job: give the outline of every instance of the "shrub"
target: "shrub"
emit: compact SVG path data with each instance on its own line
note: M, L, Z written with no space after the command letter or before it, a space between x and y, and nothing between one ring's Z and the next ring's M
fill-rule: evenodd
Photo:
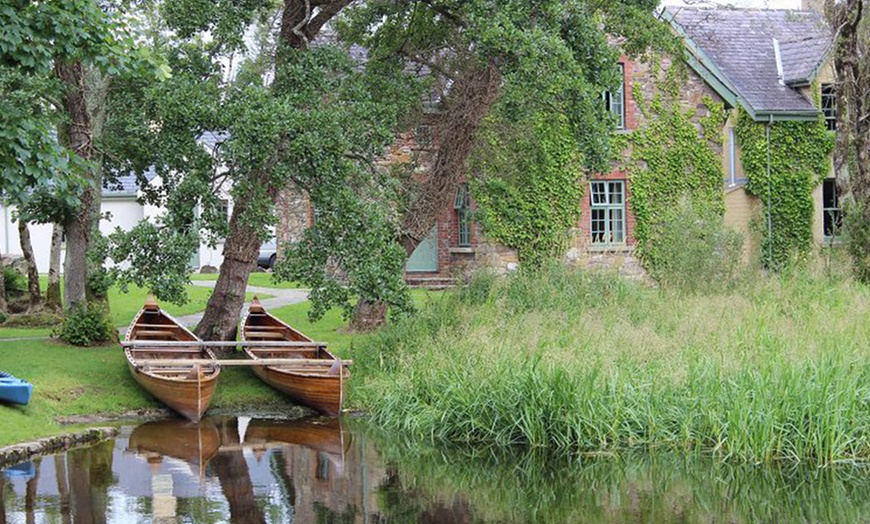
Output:
M10 266L7 266L3 268L5 286L5 291L8 296L17 296L23 293L27 288L27 281L25 276Z
M662 225L656 249L657 253L657 264L649 270L654 279L664 287L691 293L706 291L720 291L733 285L738 277L742 254L743 241L741 235L735 231L725 228L722 218L712 213L704 214L697 212L689 202L682 202L672 212Z
M84 307L79 307L66 311L62 323L53 335L70 344L77 346L89 346L117 339L117 334L110 321L110 317L106 307L100 304L92 303Z

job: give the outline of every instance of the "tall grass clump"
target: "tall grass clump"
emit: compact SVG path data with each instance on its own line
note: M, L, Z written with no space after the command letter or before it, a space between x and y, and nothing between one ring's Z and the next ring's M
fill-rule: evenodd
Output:
M485 278L429 304L417 317L404 320L374 335L353 350L357 368L351 391L353 402L369 411L373 422L386 429L434 441L499 447L518 446L585 452L621 450L631 448L698 450L741 461L810 461L827 464L840 460L870 460L870 323L866 322L870 301L868 289L852 282L797 274L757 281L711 295L667 293L610 275L577 272L555 266L537 273Z

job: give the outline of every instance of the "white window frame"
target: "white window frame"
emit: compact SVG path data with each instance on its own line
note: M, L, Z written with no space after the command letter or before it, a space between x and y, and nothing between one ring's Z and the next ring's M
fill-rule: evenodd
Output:
M824 116L827 129L831 131L835 131L837 122L837 103L835 86L832 84L822 84L820 88L820 93L821 109ZM826 99L830 102L826 105ZM828 89L828 93L824 92ZM825 110L827 106L829 110Z
M457 247L471 247L472 226L471 223L471 200L470 191L467 183L464 183L458 188L454 203L454 208L456 212L457 224Z
M624 180L598 180L590 182L590 235L592 246L617 246L625 244L627 235L626 216L626 186ZM600 227L596 227L596 223L600 223Z
M620 86L615 93L607 91L603 94L605 109L616 118L616 130L625 130L626 113L625 92L625 65L621 63L618 65L620 76ZM615 100L619 100L617 104L613 104Z

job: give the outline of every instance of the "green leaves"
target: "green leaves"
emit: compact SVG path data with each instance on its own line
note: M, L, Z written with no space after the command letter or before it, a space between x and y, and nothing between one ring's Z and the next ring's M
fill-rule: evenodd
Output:
M481 223L487 236L517 250L523 267L538 268L562 254L568 231L579 219L580 203L584 190L580 182L581 160L568 119L566 115L538 112L516 123L493 117L485 125L481 138L482 145L478 150L472 165L476 176L472 180L472 191L478 207L475 216Z
M791 121L779 122L770 125L770 143L768 147L765 125L753 121L749 115L740 111L736 133L741 149L741 161L748 180L747 190L759 197L764 204L763 219L765 221L760 252L762 263L769 268L778 270L795 261L799 261L809 254L812 244L812 230L814 206L812 192L830 170L830 154L833 149L833 138L827 131L823 118L810 122ZM768 157L770 161L768 176Z

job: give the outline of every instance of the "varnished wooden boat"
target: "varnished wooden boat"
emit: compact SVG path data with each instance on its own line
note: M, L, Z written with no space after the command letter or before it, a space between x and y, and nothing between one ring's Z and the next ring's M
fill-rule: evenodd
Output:
M298 402L330 416L340 415L344 394L344 382L349 376L349 372L345 364L333 355L323 346L319 346L310 338L265 311L256 296L250 304L249 310L242 323L242 341L299 342L311 342L310 347L291 347L245 348L246 355L252 359L268 358L307 359L305 365L290 364L275 366L252 366L254 373L263 381ZM310 360L323 361L313 363Z
M214 360L215 356L210 350L199 345L199 339L171 316L160 309L150 296L134 320L126 334L125 340L131 342L159 341L194 342L190 347L150 347L143 345L124 348L129 368L134 378L143 388L174 410L194 422L198 422L207 409L221 371L218 365L185 364L185 360L198 359ZM165 365L141 365L136 363L141 360L156 361L166 361Z

